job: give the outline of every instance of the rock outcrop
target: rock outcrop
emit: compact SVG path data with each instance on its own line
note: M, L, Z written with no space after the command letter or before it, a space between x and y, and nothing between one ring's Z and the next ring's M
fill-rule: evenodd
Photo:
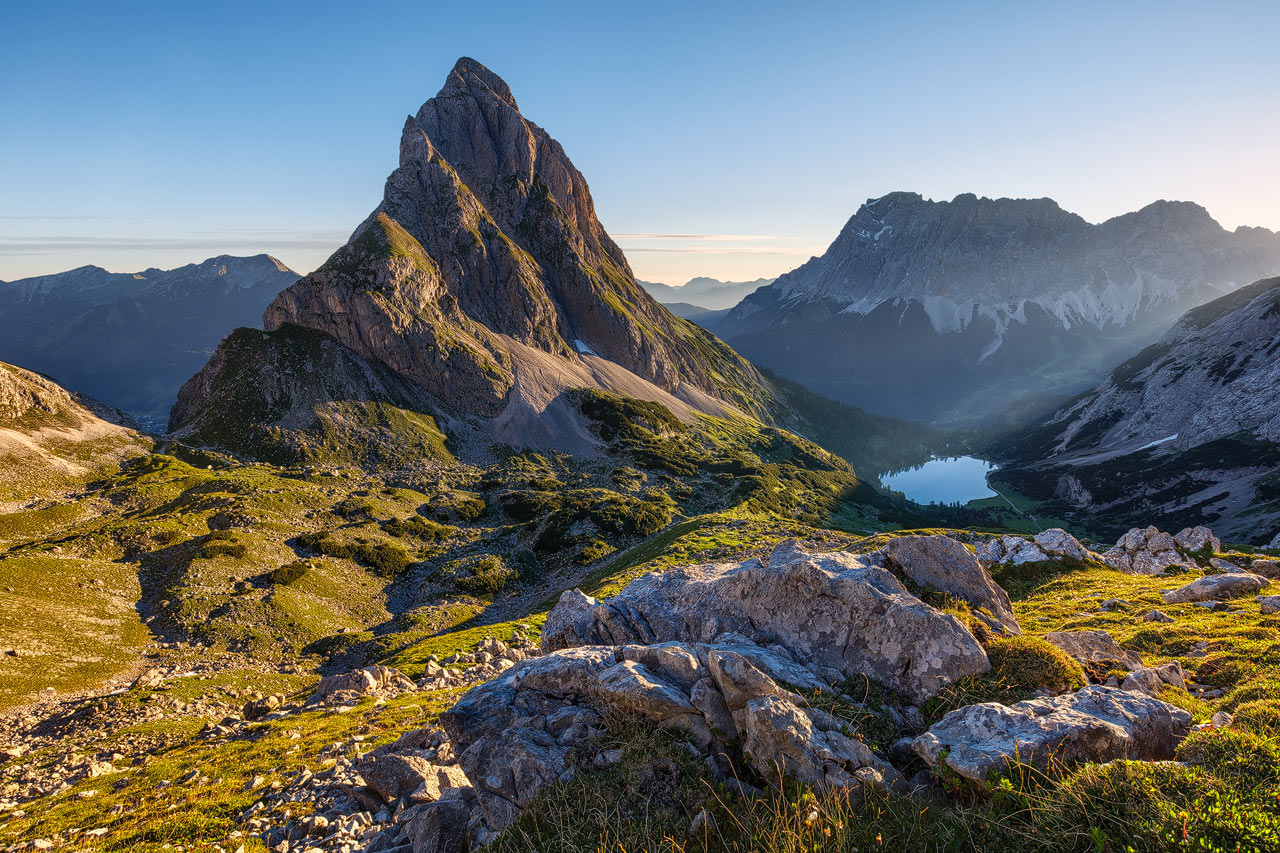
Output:
M687 730L722 774L732 773L726 750L733 749L767 779L792 778L807 785L821 787L906 789L899 773L860 742L841 733L839 723L782 686L769 673L794 673L798 665L781 651L763 648L743 639L717 643L659 643L654 645L586 646L563 649L520 663L498 678L471 690L441 717L463 769L472 782L485 821L481 841L508 826L545 786L573 775L569 753L602 732L604 714L621 714Z
M929 766L944 765L959 775L981 783L1014 760L1045 769L1065 768L1083 762L1104 762L1120 758L1139 760L1170 760L1179 741L1191 730L1191 713L1143 694L1102 686L1090 686L1070 694L1021 702L1011 706L985 702L952 711L912 743L915 751Z
M726 634L749 636L765 647L782 646L800 663L832 682L854 675L864 675L917 701L929 698L956 679L988 670L987 654L960 621L925 604L911 594L891 572L872 563L868 558L848 553L808 554L787 542L774 551L767 563L755 559L739 564L708 564L658 572L641 577L612 599L600 603L575 591L566 592L547 618L542 634L545 649L594 644L658 643L672 640L709 643Z
M1061 649L1077 661L1092 670L1104 673L1111 668L1120 668L1133 671L1142 667L1141 658L1135 653L1122 648L1108 632L1100 630L1052 631L1044 635L1045 640Z
M1198 564L1182 552L1174 536L1160 531L1153 525L1144 529L1134 528L1124 535L1113 548L1102 555L1108 567L1124 572L1150 575L1161 574L1171 567L1196 570Z

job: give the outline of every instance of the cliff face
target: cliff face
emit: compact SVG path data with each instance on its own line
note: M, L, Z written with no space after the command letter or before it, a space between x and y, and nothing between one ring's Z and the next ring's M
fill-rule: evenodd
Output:
M1185 313L1159 341L1115 369L1105 380L1038 427L1021 434L1003 449L1006 464L993 476L1021 494L1048 502L1067 517L1108 519L1118 527L1142 517L1161 519L1166 523L1209 522L1243 541L1266 542L1280 525L1280 277L1253 284Z
M1069 447L1106 450L1156 442L1169 443L1182 451L1241 432L1280 444L1280 278L1266 279L1194 310L1183 316L1155 345L1119 367L1091 393L1056 417L1063 429L1053 452L1062 454Z
M346 244L318 270L285 291L267 308L262 321L269 331L287 323L321 331L362 355L387 365L453 409L490 418L508 408L510 392L542 371L522 370L529 349L574 363L588 353L614 363L663 390L694 403L707 395L762 413L768 386L752 367L703 330L668 313L638 285L622 253L597 220L587 183L554 139L522 115L506 83L474 60L463 59L453 68L443 89L406 122L400 142L400 165L386 182L383 201Z
M1094 226L1050 200L991 199L962 195L950 202L931 202L913 193L894 193L864 204L825 253L749 296L713 327L731 344L761 364L837 398L883 412L933 421L968 422L985 420L1033 393L1068 394L1091 386L1113 366L1159 336L1183 311L1280 270L1280 236L1264 229L1223 230L1198 204L1162 201ZM867 372L882 377L876 384L859 381Z

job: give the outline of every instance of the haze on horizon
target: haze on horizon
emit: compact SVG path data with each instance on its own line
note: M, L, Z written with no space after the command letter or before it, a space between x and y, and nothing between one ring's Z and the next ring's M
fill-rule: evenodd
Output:
M118 272L176 266L220 254L271 253L302 273L317 266L375 206L395 161L401 124L428 98L459 55L474 56L508 81L524 113L558 138L590 183L600 219L622 245L639 279L677 284L699 275L738 280L776 276L821 252L863 200L899 189L947 200L958 194L1051 198L1091 221L1100 221L1164 198L1199 202L1224 226L1257 225L1280 231L1280 170L1273 144L1280 132L1280 61L1271 44L1280 10L1263 2L1171 3L972 4L923 3L907 10L876 4L795 3L784 17L764 3L647 4L644 11L558 3L557 12L508 2L479 17L464 6L374 3L358 15L337 3L220 4L217 9L154 3L72 4L9 10L12 42L0 58L5 106L0 122L0 281L96 264Z

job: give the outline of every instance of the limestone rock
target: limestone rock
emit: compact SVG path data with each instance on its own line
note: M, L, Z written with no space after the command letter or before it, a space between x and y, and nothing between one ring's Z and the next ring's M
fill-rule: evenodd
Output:
M1152 609L1142 617L1142 621L1162 623L1173 623L1173 618L1159 610Z
M1280 561L1272 560L1258 559L1251 562L1250 569L1250 573L1272 580L1280 579Z
M707 564L648 574L634 581L616 597L593 607L579 594L567 593L549 616L543 632L543 648L558 649L577 643L650 644L673 640L708 643L726 632L735 632L765 646L781 645L799 662L834 679L862 674L919 702L932 696L955 679L989 670L985 651L955 617L940 612L913 597L890 572L850 553L806 554L781 546L765 565L756 559L739 564Z
M1188 527L1173 536L1178 546L1192 552L1208 550L1212 552L1221 552L1221 542L1219 538L1214 536L1212 531L1205 526Z
M980 561L987 563L1010 563L1016 565L1047 560L1049 556L1039 545L1018 536L1006 535L1007 536L992 539L977 549L976 555Z
M1109 668L1116 666L1132 671L1142 667L1142 661L1138 655L1119 646L1108 632L1101 630L1083 630L1050 632L1044 635L1045 640L1061 649L1082 664L1093 664L1103 668Z
M446 790L438 800L420 808L407 825L406 834L412 845L412 853L464 853L471 848L468 839L468 827L477 802L473 789L466 787L457 787Z
M1084 560L1090 553L1075 537L1060 528L1053 528L1037 534L1034 538L1036 544L1050 556L1061 557L1078 560Z
M884 547L885 558L918 585L933 588L968 602L977 610L985 610L997 627L1008 633L1021 634L1008 595L980 564L976 556L961 543L945 535L913 536L894 537Z
M1167 604L1209 601L1218 601L1252 595L1270 584L1267 578L1247 573L1209 575L1198 579L1182 587L1163 594L1162 599Z
M1197 568L1196 563L1182 554L1174 537L1160 531L1154 526L1132 529L1121 538L1114 547L1102 556L1109 567L1123 572L1152 575L1162 573L1171 566L1193 569Z
M320 681L311 698L312 702L334 702L382 691L402 692L417 689L412 681L395 669L383 666L375 665L358 670L327 676Z
M1152 667L1143 667L1132 672L1121 685L1122 690L1141 692L1151 696L1158 696L1164 685L1168 685L1186 690L1185 675L1179 661L1172 661L1168 663Z
M1280 612L1280 595L1274 595L1259 597L1260 611L1263 615L1268 615Z
M667 642L656 645L585 646L562 649L521 662L497 678L472 689L441 717L483 814L485 838L509 825L541 789L569 772L570 751L587 748L602 729L603 715L619 713L688 731L702 749L713 755L741 746L741 757L768 779L793 778L810 785L861 788L868 786L902 790L901 775L863 745L840 733L840 722L817 710L775 680L769 673L793 674L802 668L781 649L768 649L726 634L722 643ZM809 682L821 684L809 673Z
M1070 694L1021 702L1008 707L995 703L981 703L952 711L913 742L913 749L930 767L942 763L964 777L980 782L1012 760L1043 768L1063 768L1082 762L1104 762L1120 758L1143 760L1170 760L1178 743L1190 730L1191 714L1159 700L1141 694L1095 685Z
M1238 573L1247 571L1236 563L1228 560L1216 557L1212 557L1209 561L1212 568L1225 573ZM1256 574L1259 572L1252 572Z

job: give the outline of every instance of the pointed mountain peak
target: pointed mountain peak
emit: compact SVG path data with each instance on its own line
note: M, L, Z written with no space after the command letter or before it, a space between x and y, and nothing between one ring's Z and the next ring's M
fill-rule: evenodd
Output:
M713 413L729 405L764 416L771 394L767 381L748 363L704 330L670 314L639 286L623 254L598 221L587 183L556 140L519 113L507 84L477 61L464 58L453 67L442 90L406 122L401 138L400 165L386 180L383 200L347 242L318 269L278 295L262 316L269 334L291 327L308 328L395 372L451 412L491 419L497 440L518 445L532 435L560 430L538 422L549 406L571 388L596 387ZM214 357L207 376L194 378L186 408L175 414L175 427L198 414L227 362Z
M519 108L507 83L498 75L476 60L469 57L462 57L455 64L437 97L445 98L464 94L474 97L483 97L487 94L504 102L518 112Z

